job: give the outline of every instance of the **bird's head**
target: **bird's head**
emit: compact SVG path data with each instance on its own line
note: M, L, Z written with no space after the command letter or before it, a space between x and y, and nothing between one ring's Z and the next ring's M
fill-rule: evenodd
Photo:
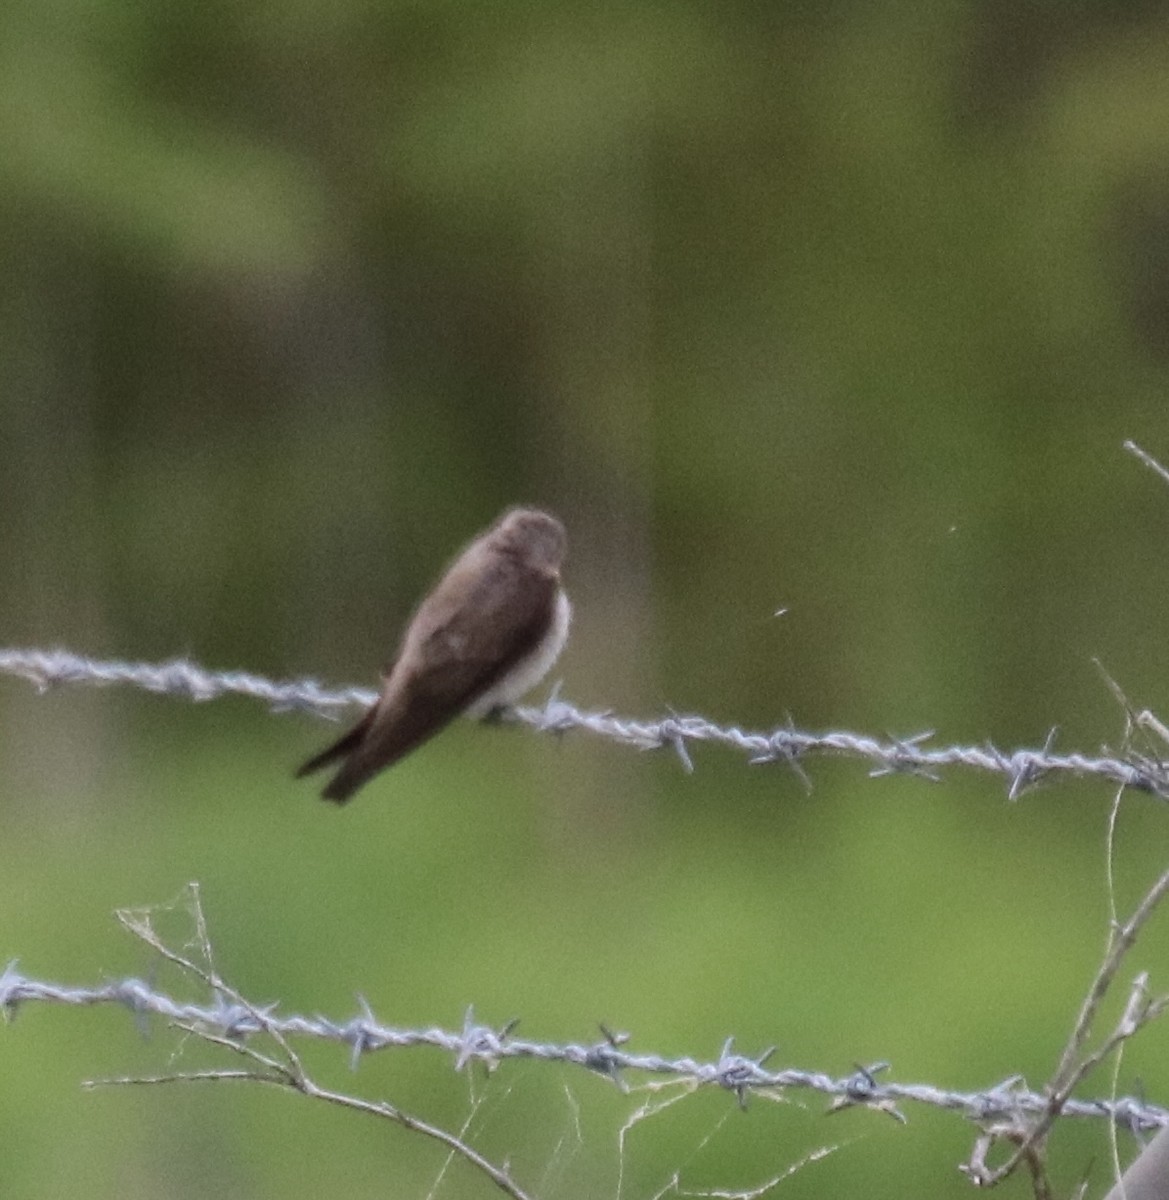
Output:
M558 519L541 510L526 508L512 508L501 517L495 528L495 537L500 547L532 567L545 570L558 571L566 554L566 531Z

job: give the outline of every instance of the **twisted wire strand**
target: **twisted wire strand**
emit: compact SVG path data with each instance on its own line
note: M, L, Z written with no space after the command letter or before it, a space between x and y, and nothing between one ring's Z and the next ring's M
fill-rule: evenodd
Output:
M477 1022L469 1009L461 1029L393 1027L379 1022L364 1000L357 1015L341 1022L323 1016L279 1015L272 1006L244 1006L219 996L211 1005L179 1000L138 978L128 977L89 987L39 981L20 973L14 961L0 975L0 1012L11 1021L25 1004L40 1003L73 1006L121 1005L140 1018L149 1014L233 1041L243 1041L273 1030L286 1037L319 1039L347 1047L354 1069L366 1053L424 1045L449 1053L458 1071L477 1061L493 1068L506 1059L535 1060L584 1068L624 1086L628 1075L666 1077L704 1087L720 1087L734 1094L743 1106L754 1091L808 1090L830 1098L832 1112L848 1107L870 1107L904 1121L900 1106L907 1102L952 1111L979 1125L1012 1122L1047 1111L1050 1099L1029 1089L1022 1077L1012 1077L982 1091L954 1091L932 1085L881 1081L888 1064L860 1067L845 1077L795 1068L766 1069L772 1051L753 1057L736 1054L733 1039L727 1040L717 1058L671 1057L625 1050L629 1035L607 1035L592 1044L532 1041L514 1037L514 1022L500 1030ZM1147 1133L1169 1125L1169 1110L1131 1097L1102 1099L1070 1099L1061 1107L1063 1117L1106 1119L1133 1133ZM264 1025L255 1017L262 1010Z
M830 755L867 761L872 777L908 772L934 781L945 768L961 767L999 775L1005 779L1012 801L1050 775L1093 778L1169 799L1169 763L1154 755L1058 753L1052 749L1052 736L1043 747L1002 751L992 744L931 746L932 730L903 738L883 738L842 730L808 732L789 725L766 731L750 731L695 715L636 720L604 711L587 711L560 699L556 689L543 707L519 706L510 710L509 719L544 733L580 731L643 750L673 749L686 771L694 770L690 749L701 743L719 744L744 754L751 765L786 764L808 785L801 761L812 755ZM243 671L211 671L185 658L158 663L98 660L63 650L0 648L0 672L23 678L42 691L68 684L99 686L127 685L185 700L204 702L236 694L261 701L273 712L304 712L335 720L349 707L371 705L377 693L362 687L329 688L313 679L277 681Z

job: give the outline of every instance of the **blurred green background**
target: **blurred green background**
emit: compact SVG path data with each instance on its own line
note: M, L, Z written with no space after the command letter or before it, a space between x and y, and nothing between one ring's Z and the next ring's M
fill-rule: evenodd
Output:
M555 673L573 702L648 717L672 709L755 726L839 727L1013 746L1117 744L1123 719L1090 661L1097 656L1138 704L1166 709L1169 489L1120 449L1126 437L1169 460L1169 9L1132 0L539 5L445 0L155 4L116 0L8 0L0 30L0 641L144 660L187 654L206 665L371 685L418 596L461 542L516 500L551 506L570 527L574 636ZM729 1034L746 1054L777 1042L775 1064L847 1074L856 1062L890 1059L896 1079L978 1089L1020 1071L1037 1087L1049 1076L1104 943L1107 788L1058 785L1011 805L995 779L869 780L860 764L813 763L810 797L793 776L708 748L687 777L672 756L514 730L454 728L336 811L290 773L332 730L238 700L198 706L136 694L65 689L43 696L0 680L0 955L34 976L82 983L152 971L149 955L113 925L114 907L165 901L198 878L223 972L251 999L346 1018L362 993L384 1022L458 1027L466 1007L535 1038L592 1041L598 1020L634 1032L633 1049L714 1058ZM499 1193L460 1163L404 1131L273 1092L190 1088L80 1092L79 1079L202 1064L208 1057L161 1028L145 1041L127 1013L30 1007L0 1041L0 1195L16 1197L483 1197ZM739 1111L720 1093L691 1097L627 1135L620 1200L658 1196L676 1169L691 1189L750 1187L828 1141L844 1146L774 1194L959 1197L973 1131L951 1116L910 1109L908 1127L865 1111L824 1118L816 1096ZM428 1050L373 1057L351 1076L342 1052L310 1053L321 1079L458 1128L476 1103L472 1140L544 1200L618 1195L618 1131L640 1102L589 1076L514 1063L471 1081ZM1164 805L1132 797L1120 814L1118 904L1130 905L1165 862ZM1106 1131L1062 1124L1052 1144L1057 1185L1108 1186ZM1118 1087L1165 1102L1167 1033L1152 1028L1128 1052ZM1154 925L1132 955L1162 989L1169 938Z

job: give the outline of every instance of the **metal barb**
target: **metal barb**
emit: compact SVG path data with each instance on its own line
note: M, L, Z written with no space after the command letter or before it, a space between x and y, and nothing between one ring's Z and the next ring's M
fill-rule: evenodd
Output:
M683 729L675 718L664 718L659 725L660 747L670 746L674 749L686 773L691 775L694 771L694 766L688 752Z
M934 736L935 731L930 730L903 738L897 738L892 735L887 735L890 745L884 752L882 764L868 772L871 778L877 778L897 774L913 775L934 782L941 782L939 774L922 761L921 744Z
M804 752L804 747L798 745L796 731L792 728L775 730L767 739L768 749L748 759L748 765L770 765L778 762L787 765L800 781L809 796L813 790L812 781L798 760Z
M6 965L0 976L0 1011L6 1024L15 1020L20 1002L19 987L23 979L16 971L18 960L14 957Z
M588 1048L585 1053L582 1062L585 1067L612 1080L624 1093L627 1089L620 1074L623 1064L623 1057L620 1048L630 1040L631 1035L624 1032L612 1032L603 1023L599 1025L604 1040Z
M353 1018L341 1028L340 1034L343 1039L349 1042L351 1047L350 1060L350 1070L356 1072L363 1054L380 1044L380 1040L375 1038L374 1032L378 1026L371 1008L363 995L358 994L357 999L362 1014Z
M459 1052L456 1058L455 1067L456 1072L462 1071L471 1061L482 1061L489 1074L498 1066L503 1050L502 1040L496 1031L486 1026L475 1023L473 1007L468 1006L461 1035Z
M760 1068L755 1060L731 1053L734 1038L728 1038L724 1044L716 1069L716 1079L720 1086L735 1093L740 1110L746 1111L748 1095L751 1087L759 1082Z
M906 1116L898 1107L893 1097L879 1094L881 1089L875 1076L889 1069L890 1065L886 1060L867 1066L856 1064L854 1073L843 1081L843 1093L836 1098L827 1110L830 1115L853 1107L863 1107L884 1113L902 1124L908 1124Z

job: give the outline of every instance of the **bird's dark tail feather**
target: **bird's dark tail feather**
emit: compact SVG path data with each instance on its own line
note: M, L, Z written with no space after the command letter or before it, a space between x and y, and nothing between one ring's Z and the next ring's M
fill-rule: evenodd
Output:
M346 803L361 786L374 774L351 757L321 792L321 797L339 805Z
M316 772L353 752L363 739L372 720L374 710L372 708L355 727L300 766L295 773L295 777L299 779ZM337 787L345 774L344 767L337 777L327 785L322 794L326 798L341 802L349 798L355 788Z
M300 766L295 773L295 778L303 778L320 770L350 752L360 741L362 730L356 729L344 735L338 740Z

